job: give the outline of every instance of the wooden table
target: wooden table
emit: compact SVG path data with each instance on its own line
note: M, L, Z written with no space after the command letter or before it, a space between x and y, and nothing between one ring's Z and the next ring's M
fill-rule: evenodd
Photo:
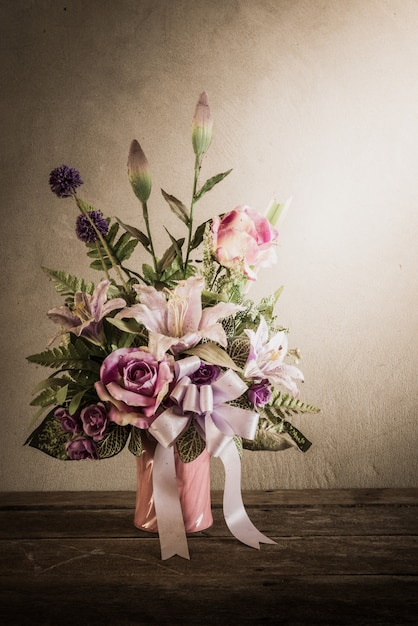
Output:
M129 492L2 493L0 501L1 579L0 599L2 624L161 625L248 624L395 625L418 624L418 489L357 489L353 490L279 490L264 492L243 492L247 513L258 528L277 541L277 545L263 545L259 551L243 545L230 534L223 519L220 493L213 493L214 526L207 531L189 536L190 561L177 557L161 562L158 536L136 530L132 524L135 493Z

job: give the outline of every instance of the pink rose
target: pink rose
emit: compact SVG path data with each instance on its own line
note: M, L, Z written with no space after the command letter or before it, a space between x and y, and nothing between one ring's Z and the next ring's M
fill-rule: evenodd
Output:
M214 218L212 225L213 245L217 261L223 266L229 268L236 266L240 267L248 279L256 280L255 270L261 267L269 267L277 261L274 246L278 237L278 232L267 219L250 207L244 205L238 207L226 214L222 218L218 216Z
M173 374L170 362L165 355L159 362L151 353L135 348L121 348L108 355L103 362L100 373L100 380L95 386L97 394L102 401L109 403L108 409L110 420L124 426L130 424L140 428L148 428L157 416L156 412L161 402L167 394L169 384L173 379Z

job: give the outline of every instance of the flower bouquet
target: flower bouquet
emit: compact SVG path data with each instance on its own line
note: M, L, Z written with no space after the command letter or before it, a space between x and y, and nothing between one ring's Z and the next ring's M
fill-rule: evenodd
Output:
M128 159L128 178L142 208L142 230L124 223L116 217L110 219L81 199L77 191L83 183L78 170L64 165L51 171L49 183L52 191L60 198L71 198L77 207L76 236L85 244L92 268L102 273L97 285L59 270L43 269L64 299L64 305L48 310L48 317L60 328L43 352L28 357L29 361L55 370L36 387L31 405L40 407L34 419L40 422L25 443L61 460L106 459L119 454L126 446L137 459L138 483L135 525L159 533L163 560L177 554L189 559L186 532L200 530L211 525L209 464L211 457L220 457L225 469L224 518L232 533L245 544L259 548L261 543L275 543L257 530L246 515L241 496L241 457L243 450L281 450L292 445L304 452L312 445L290 421L292 414L318 411L315 407L300 400L297 383L304 379L298 365L299 351L288 347L288 330L279 325L274 310L281 288L255 304L247 294L260 269L272 266L276 260L277 224L286 207L273 200L264 215L245 205L195 224L195 215L200 199L232 171L220 173L200 183L202 161L212 139L213 120L205 91L199 98L192 121L192 141L195 158L190 206L163 190L161 196L185 228L185 237L177 238L166 229L169 245L161 257L156 254L147 204L151 193L150 166L138 141L132 141ZM139 268L126 264L139 243L151 259ZM58 338L59 346L51 347Z

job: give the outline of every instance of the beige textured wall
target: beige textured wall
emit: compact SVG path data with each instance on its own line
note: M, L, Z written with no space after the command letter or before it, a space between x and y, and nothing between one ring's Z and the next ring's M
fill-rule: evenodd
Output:
M132 137L140 141L152 165L155 191L151 203L153 227L160 228L163 205L158 192L160 186L181 198L189 198L193 158L189 136L190 121L198 93L207 89L215 119L215 139L205 163L207 175L233 167L235 172L206 199L202 219L246 202L262 211L273 193L295 198L281 233L277 271L264 274L253 293L255 298L284 283L279 309L282 323L291 327L291 345L301 347L306 380L301 397L323 407L320 415L294 420L315 444L305 456L293 450L280 453L246 453L243 462L244 488L384 487L417 485L418 241L418 1L412 0L47 0L0 2L1 78L1 297L1 486L3 490L134 489L136 464L128 452L106 462L62 463L23 446L33 411L28 408L31 389L48 371L25 363L25 355L40 351L55 330L44 312L60 300L40 269L41 265L90 276L83 246L73 237L74 205L54 198L47 185L50 170L64 162L80 169L84 180L83 197L102 210L135 224L140 214L126 177L127 150ZM222 472L214 462L213 487L220 488ZM174 230L178 225L164 212L164 220Z

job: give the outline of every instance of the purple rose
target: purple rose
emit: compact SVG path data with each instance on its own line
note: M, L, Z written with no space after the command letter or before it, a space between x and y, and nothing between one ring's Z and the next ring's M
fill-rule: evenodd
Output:
M200 367L192 374L190 376L191 382L198 386L203 385L209 385L213 382L218 378L222 371L220 367L215 365L201 363Z
M98 455L96 447L94 443L91 439L83 438L80 438L68 441L65 447L68 457L72 460L80 460L89 459L96 460L98 459Z
M264 380L253 384L248 390L248 399L254 406L263 408L267 402L271 399L272 394L268 380Z
M85 408L81 411L81 419L83 426L84 432L95 441L100 441L103 437L106 431L109 421L107 412L105 406L101 403L89 406Z
M56 419L60 422L61 427L64 431L76 434L80 434L83 430L79 414L71 415L65 407L60 407L55 410L54 415Z
M135 348L122 348L116 350L108 355L103 362L100 371L100 380L95 385L96 391L100 399L104 402L108 402L109 419L123 426L130 424L140 428L148 428L157 416L157 409L169 390L169 384L173 379L173 373L170 360L165 356L159 361L151 353Z

